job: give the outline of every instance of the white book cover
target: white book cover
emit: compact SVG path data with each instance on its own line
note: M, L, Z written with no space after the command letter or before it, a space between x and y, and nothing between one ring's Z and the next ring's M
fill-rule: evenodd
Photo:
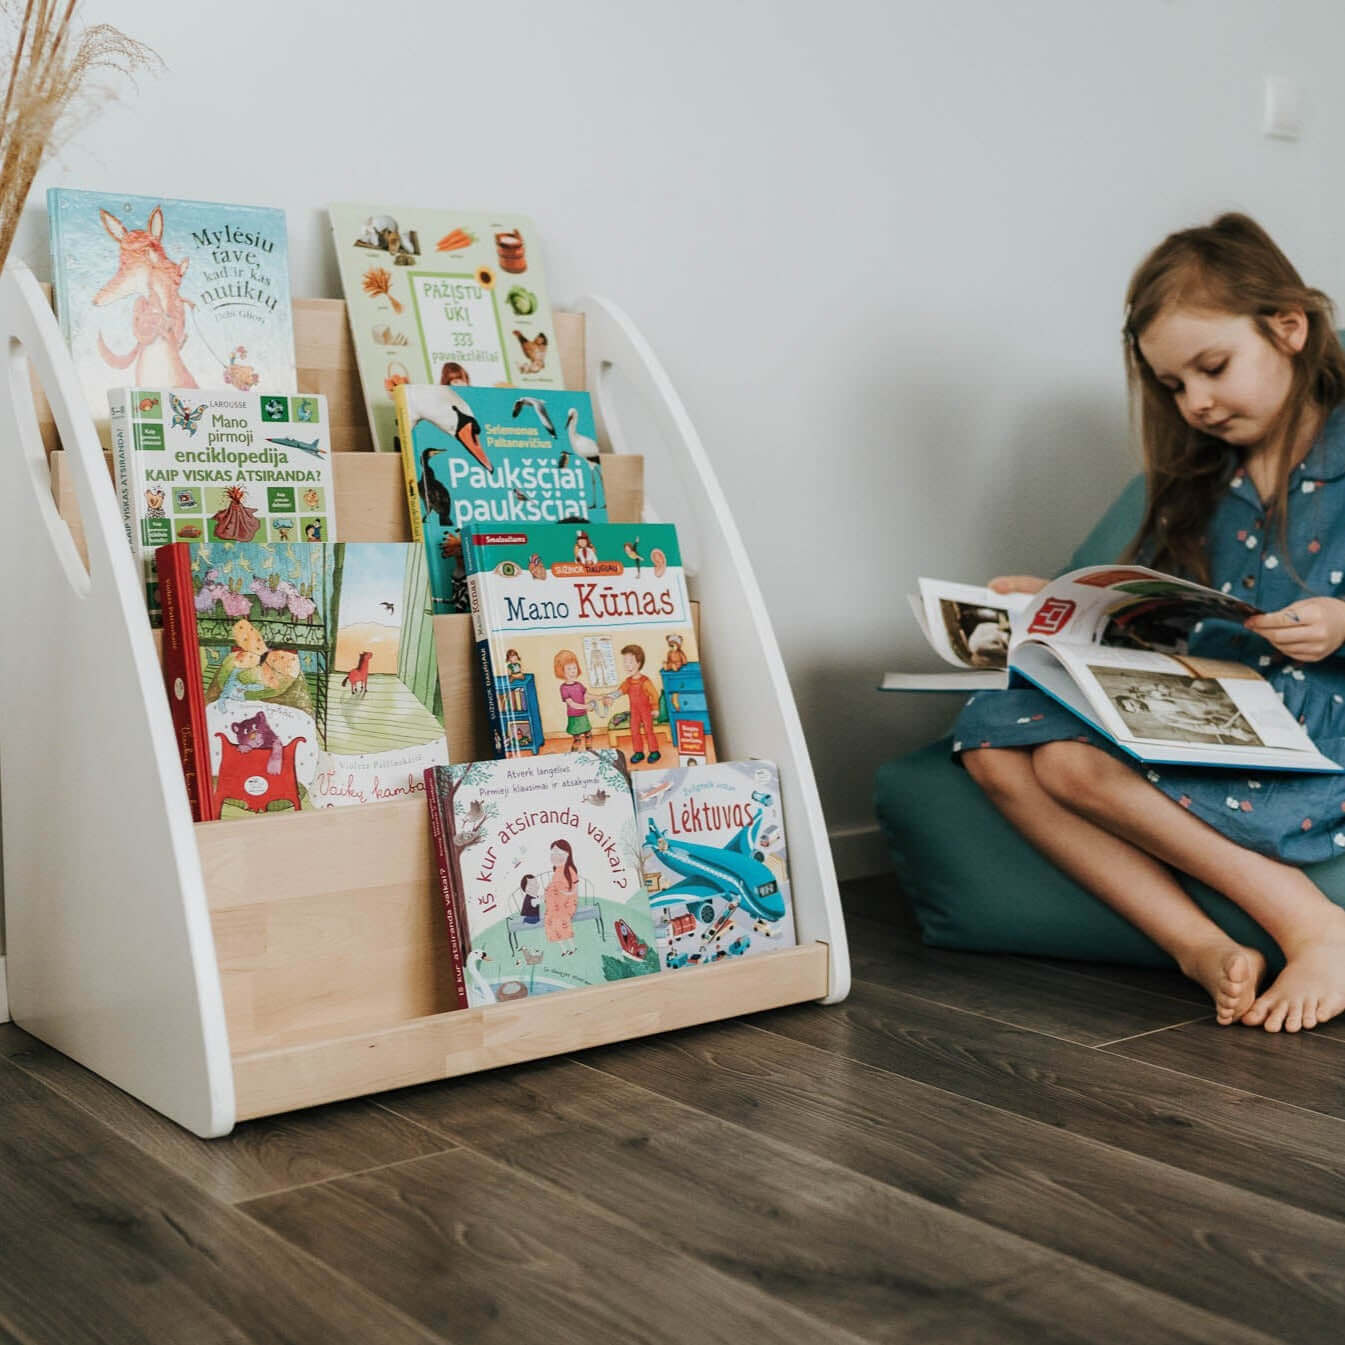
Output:
M275 544L336 541L328 411L324 396L169 388L117 388L108 392L114 475L124 524L137 566L143 574L152 625L162 624L154 557L155 548L174 542L231 541Z
M667 970L748 955L796 944L777 766L765 759L643 771L634 777L645 880L655 918L661 960Z

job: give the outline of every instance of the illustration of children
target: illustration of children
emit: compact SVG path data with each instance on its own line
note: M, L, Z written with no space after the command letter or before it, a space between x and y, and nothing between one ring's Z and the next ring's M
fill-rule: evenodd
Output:
M540 885L538 877L533 874L527 874L522 880L520 887L520 900L519 913L524 923L530 926L537 925L541 920L541 895L539 889Z
M574 552L574 558L577 563L585 565L596 565L598 561L598 556L590 538L586 531L581 530L576 533Z
M657 700L657 692L651 680L642 673L645 662L645 652L640 645L630 644L621 649L622 666L626 676L618 688L618 694L627 696L630 709L630 726L633 752L629 759L632 766L644 761L647 752L650 765L661 759L653 724L653 715Z
M560 943L566 945L561 951L561 957L574 953L573 919L578 905L578 874L570 843L562 838L551 843L550 858L553 868L553 873L544 893L545 911L544 928L548 943Z
M506 650L506 670L508 677L512 680L521 680L524 675L524 671L519 652L513 648Z
M455 361L446 361L442 366L439 382L443 385L470 385L470 377L463 365Z
M566 730L571 736L571 751L590 749L592 745L592 727L589 717L590 703L587 689L579 679L584 675L576 655L567 648L556 652L553 663L554 674L560 682L560 695L567 714Z

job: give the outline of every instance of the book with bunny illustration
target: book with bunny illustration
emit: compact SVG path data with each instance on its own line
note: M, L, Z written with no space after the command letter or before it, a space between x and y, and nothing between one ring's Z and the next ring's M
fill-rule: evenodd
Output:
M589 394L541 389L530 391L488 387L399 385L394 392L413 539L424 541L436 614L469 611L461 538L463 527L507 526L527 523L605 521L607 514Z
M670 524L591 523L579 525L555 524L463 531L463 545L479 665L496 756L536 756L607 747L624 751L631 770L714 762L716 749L676 528Z
M620 753L604 749L553 757L458 764L430 771L427 798L445 842L438 858L450 871L441 874L449 922L465 915L466 929L450 934L450 943L462 950L466 1000L473 1007L653 973L660 969L652 918L641 871L630 780Z
M423 548L410 543L211 542L172 543L155 552L164 618L163 671L196 820L375 803L423 794L425 769L449 762Z
M796 943L777 766L760 759L643 772L634 782L644 879L654 914L661 961L667 970L753 954Z
M309 542L336 541L327 408L323 396L162 388L117 388L108 393L114 474L124 524L138 569L144 572L151 624L161 625L154 550L175 541Z
M332 204L329 215L375 450L399 451L393 391L399 384L533 388L564 388L554 340L554 327L535 226L526 216L371 204Z
M259 390L288 393L297 390L285 212L270 208L53 188L47 194L52 255L52 282L57 315L100 433L107 443L107 392L116 387Z

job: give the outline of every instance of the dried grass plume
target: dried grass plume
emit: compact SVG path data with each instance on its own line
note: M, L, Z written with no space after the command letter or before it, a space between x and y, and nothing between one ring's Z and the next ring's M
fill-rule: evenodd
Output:
M0 267L7 258L24 203L42 161L93 105L114 96L113 88L99 80L105 75L133 82L135 71L162 66L153 50L106 23L80 29L73 24L80 0L0 0L0 16L9 30L10 69L0 117Z

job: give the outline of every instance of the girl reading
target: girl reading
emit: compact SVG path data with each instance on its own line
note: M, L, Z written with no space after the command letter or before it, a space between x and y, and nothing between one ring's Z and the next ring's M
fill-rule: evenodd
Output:
M1191 632L1190 654L1245 662L1266 677L1326 756L1345 762L1345 600L1345 493L1345 354L1334 332L1331 301L1304 282L1271 238L1245 215L1228 214L1206 227L1171 234L1140 266L1129 286L1124 334L1129 380L1138 398L1148 498L1141 528L1126 558L1234 593L1263 610L1243 623L1207 619ZM1143 767L1040 692L1016 689L974 695L956 722L954 751L997 808L1050 860L1156 941L1214 999L1217 1021L1292 1032L1313 1027L1345 1010L1345 911L1330 902L1297 866L1345 853L1345 775L1276 772L1257 777L1224 768ZM1231 899L1270 934L1287 963L1267 989L1265 957L1224 933L1183 890L1171 870L1192 875ZM1036 592L1046 581L1016 574L990 581L996 591Z

